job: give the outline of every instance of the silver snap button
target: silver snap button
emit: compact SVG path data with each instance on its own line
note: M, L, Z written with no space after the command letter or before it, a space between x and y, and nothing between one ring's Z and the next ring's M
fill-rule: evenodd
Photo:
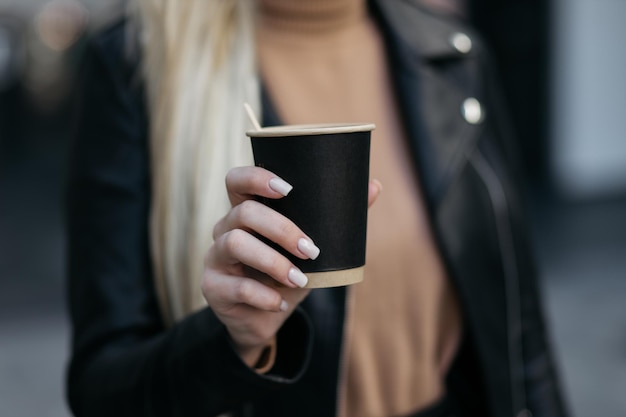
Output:
M459 53L466 54L470 52L472 48L472 41L470 37L464 33L456 32L451 35L450 39L450 43Z
M531 411L527 409L523 409L525 410L521 410L517 415L517 417L533 417L533 415Z
M484 116L482 107L480 103L476 98L471 97L466 99L463 103L462 108L462 114L465 120L469 123L475 125L481 123L483 120Z

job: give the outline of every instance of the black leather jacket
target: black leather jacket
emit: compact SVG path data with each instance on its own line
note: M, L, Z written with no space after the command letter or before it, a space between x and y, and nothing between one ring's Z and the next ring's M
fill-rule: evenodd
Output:
M244 416L332 416L336 412L347 288L314 290L279 331L277 363L268 375L258 375L243 364L233 350L225 329L208 307L166 330L157 306L148 251L148 223L150 199L150 175L145 104L136 64L126 58L123 22L93 39L85 69L82 111L72 159L68 194L69 296L73 327L72 356L68 374L68 399L77 416L211 416L226 412ZM525 225L516 188L514 156L485 51L472 30L425 13L409 0L371 2L372 11L384 33L400 108L437 244L460 298L465 322L465 337L445 383L460 416L514 417L519 416L558 417L564 414L544 326L535 273L525 235ZM268 97L264 95L265 125L278 124Z

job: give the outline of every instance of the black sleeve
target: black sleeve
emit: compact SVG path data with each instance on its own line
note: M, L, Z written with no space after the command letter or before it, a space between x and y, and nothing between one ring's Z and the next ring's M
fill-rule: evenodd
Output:
M150 190L147 126L141 89L133 83L136 71L125 61L123 24L89 41L83 70L78 122L72 152L67 196L68 278L69 305L72 324L72 350L67 379L67 396L73 413L78 416L211 416L237 409L246 403L267 395L298 379L307 367L311 343L310 324L303 312L297 309L278 334L278 356L270 374L260 375L246 366L234 351L225 328L208 307L165 329L157 303L150 264L148 237ZM288 342L290 347L281 351L281 345Z

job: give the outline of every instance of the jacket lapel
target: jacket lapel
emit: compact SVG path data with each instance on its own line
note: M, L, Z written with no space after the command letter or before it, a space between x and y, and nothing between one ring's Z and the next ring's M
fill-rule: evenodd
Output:
M437 206L451 183L459 173L466 160L465 156L475 144L481 132L481 123L471 124L466 121L462 112L464 103L468 98L479 96L479 87L477 80L467 79L468 74L477 74L479 71L468 71L467 67L478 66L473 50L466 53L459 52L452 44L451 40L459 31L458 21L453 25L430 15L408 0L387 1L377 0L372 4L378 15L387 40L392 71L396 82L396 94L403 112L403 118L410 147L413 154L418 174L426 195L426 201L431 209ZM469 30L463 31L471 36L475 36Z

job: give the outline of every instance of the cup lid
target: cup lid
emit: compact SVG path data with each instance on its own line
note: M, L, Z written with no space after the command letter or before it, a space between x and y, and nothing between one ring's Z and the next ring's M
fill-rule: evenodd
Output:
M302 136L326 134L365 132L374 130L376 126L370 123L338 123L334 124L314 124L288 125L265 127L259 130L246 131L246 135L250 137L271 137L294 136Z

